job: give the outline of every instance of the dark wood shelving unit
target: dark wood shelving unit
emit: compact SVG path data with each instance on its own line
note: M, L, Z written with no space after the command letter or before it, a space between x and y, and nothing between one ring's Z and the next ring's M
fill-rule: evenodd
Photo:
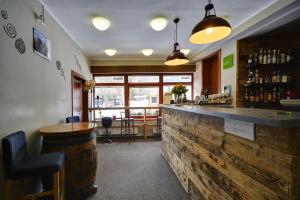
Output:
M237 64L237 92L236 107L250 107L268 109L287 109L281 105L279 101L269 103L255 102L245 102L245 94L246 88L256 94L262 88L269 90L275 87L284 90L284 95L287 90L295 92L297 98L300 98L300 29L298 28L300 25L300 19L297 20L263 34L245 38L237 41L237 53L238 57ZM289 63L275 64L254 64L250 65L247 63L250 53L253 57L257 52L258 56L261 48L268 51L270 49L273 54L273 49L280 49L281 53L285 53L289 50L290 55L294 58ZM280 71L282 76L283 72L291 75L291 81L288 83L247 83L249 70L251 70L254 76L256 70L258 69L263 78L267 75L270 79L274 71Z

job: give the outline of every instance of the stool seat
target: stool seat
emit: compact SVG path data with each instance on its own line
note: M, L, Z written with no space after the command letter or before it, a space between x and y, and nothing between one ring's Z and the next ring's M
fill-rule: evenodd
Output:
M10 176L11 179L18 179L23 178L40 176L47 175L50 173L53 173L59 171L62 166L64 162L64 154L62 153L47 153L49 154L45 154L34 156L28 156L19 164L12 168Z

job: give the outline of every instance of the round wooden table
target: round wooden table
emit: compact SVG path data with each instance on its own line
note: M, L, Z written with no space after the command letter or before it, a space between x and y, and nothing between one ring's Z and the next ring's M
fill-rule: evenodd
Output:
M83 199L91 194L97 192L97 187L94 183L96 177L97 163L96 136L94 130L97 125L93 123L82 122L76 123L60 124L41 128L39 131L43 138L42 153L54 152L58 152L57 151L65 153L65 184L66 198L71 200L76 199Z

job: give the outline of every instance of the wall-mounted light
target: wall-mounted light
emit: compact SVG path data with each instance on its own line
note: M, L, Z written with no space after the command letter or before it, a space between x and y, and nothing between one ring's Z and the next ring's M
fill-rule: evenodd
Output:
M35 19L39 22L43 24L45 24L45 12L44 5L42 5L42 10L40 15L39 16L36 12L35 15Z
M105 49L104 52L109 56L114 56L116 54L117 50L113 49Z
M175 18L173 22L174 22L176 26L175 33L175 38L174 49L172 53L168 56L165 62L166 65L172 66L181 65L185 64L189 62L188 58L180 51L180 47L178 42L177 41L177 25L180 19L179 18Z
M205 16L202 21L199 22L193 29L189 38L189 41L194 44L206 44L214 42L222 39L226 37L230 34L232 29L230 25L224 18L218 17L217 18L216 14L213 3L212 5L210 0L208 0L208 5L205 6Z

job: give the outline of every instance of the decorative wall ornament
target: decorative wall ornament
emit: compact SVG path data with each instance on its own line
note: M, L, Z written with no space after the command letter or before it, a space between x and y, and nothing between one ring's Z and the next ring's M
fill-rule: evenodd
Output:
M24 40L22 38L18 38L15 42L15 48L20 52L18 53L24 54L26 50L26 48Z
M18 35L17 34L15 27L10 23L5 24L7 25L3 25L4 30L7 35L12 38L14 38Z
M7 18L8 20L8 15L6 10L1 10L1 14L2 18L6 20Z
M37 29L33 28L33 48L35 53L44 58L50 61L51 61L51 43L44 34L43 34L39 31Z
M64 69L62 67L60 71L61 71L61 76L64 76Z
M74 55L74 58L77 66L81 71L81 66L79 61L76 55Z
M57 70L61 70L61 63L58 59L56 62Z

